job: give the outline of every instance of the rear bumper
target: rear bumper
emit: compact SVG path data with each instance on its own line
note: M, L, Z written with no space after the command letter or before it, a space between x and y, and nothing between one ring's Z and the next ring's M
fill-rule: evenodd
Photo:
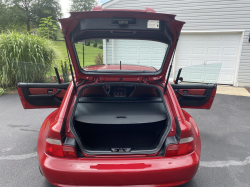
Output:
M119 185L128 186L138 185L143 186L177 186L185 183L192 179L197 171L199 164L199 156L195 151L187 155L175 157L151 157L147 158L143 157L137 158L94 158L70 159L54 157L45 154L43 148L42 143L38 140L38 155L40 167L45 178L51 183L57 186L121 186Z

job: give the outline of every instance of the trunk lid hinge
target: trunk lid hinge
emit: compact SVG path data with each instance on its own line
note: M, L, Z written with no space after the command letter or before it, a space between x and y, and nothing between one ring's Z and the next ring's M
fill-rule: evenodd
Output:
M102 81L98 78L100 77L94 77L93 80L93 82L98 83Z
M142 78L144 79L142 80L144 84L148 84L149 80L147 77L146 78Z

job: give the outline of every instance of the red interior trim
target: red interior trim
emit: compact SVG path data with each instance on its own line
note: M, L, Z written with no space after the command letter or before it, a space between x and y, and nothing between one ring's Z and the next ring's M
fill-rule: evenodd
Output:
M187 94L187 93L182 92L185 90L185 91L188 90L188 94L189 95L204 95L206 90L206 89L179 89L179 93L183 94ZM175 92L176 96L176 97L180 97L180 95L179 94Z
M39 95L48 94L48 90L52 90L53 92L49 94L53 94L57 92L57 89L49 88L29 88L30 94L33 95ZM63 98L66 92L67 91L62 89L56 96L56 97L61 98Z

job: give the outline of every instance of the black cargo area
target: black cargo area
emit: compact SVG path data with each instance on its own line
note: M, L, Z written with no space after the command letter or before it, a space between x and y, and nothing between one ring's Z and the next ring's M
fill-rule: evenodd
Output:
M143 150L154 149L158 144L166 126L166 121L162 121L158 122L141 124L92 124L77 122L76 120L75 127L82 142L84 147L88 150L93 151L112 151L112 148L129 148L132 150Z
M120 95L125 95L126 97L114 97L110 96L100 97L100 95L93 97L87 90L85 95L79 99L75 112L73 124L76 133L85 151L100 154L104 152L110 153L123 152L144 151L156 149L160 142L168 126L168 119L166 110L161 98L159 96L147 94L146 96L142 97L138 95L133 95L136 97L128 97L135 92L133 89L127 98L125 93ZM123 91L125 89L119 89ZM144 95L147 92L143 92ZM88 92L89 96L86 96Z

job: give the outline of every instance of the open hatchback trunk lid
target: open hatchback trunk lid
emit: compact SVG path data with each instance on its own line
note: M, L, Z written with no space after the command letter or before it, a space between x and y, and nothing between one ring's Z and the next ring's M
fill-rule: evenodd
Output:
M152 80L164 80L166 75L167 70L178 40L184 22L174 20L175 15L155 13L153 9L147 8L144 10L131 10L103 9L99 6L88 12L71 12L71 16L68 18L58 20L61 22L63 33L65 37L67 47L71 58L77 82L79 79L90 80L96 77L107 82L109 77L120 79L121 75L124 81L129 80L141 80L145 77ZM87 42L93 39L111 43L112 43L112 50L116 50L116 52L112 54L112 60L107 57L108 45L104 46L103 54L104 62L99 65L90 66L82 65L81 62L82 55L79 55L74 45L78 42ZM137 43L141 43L142 48L138 48ZM138 54L140 54L140 59L138 58ZM155 55L155 58L151 57ZM155 66L152 64L158 64Z

